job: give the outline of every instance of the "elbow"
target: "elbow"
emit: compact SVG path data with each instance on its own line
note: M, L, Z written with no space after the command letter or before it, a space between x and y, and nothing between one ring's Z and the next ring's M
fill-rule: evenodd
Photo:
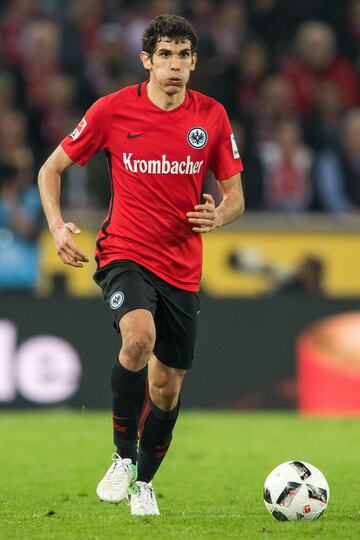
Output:
M44 163L41 167L38 173L38 178L37 176L38 183L39 188L41 184L42 184L43 180L46 175L46 169L47 171L46 163Z
M46 179L56 176L60 175L60 171L56 164L51 161L50 157L41 167L38 173L38 187L40 188L46 183Z
M244 214L245 210L245 202L243 198L240 205L239 213L239 217Z
M239 217L244 214L245 210L245 201L243 195L239 196L238 207L238 216L236 217Z

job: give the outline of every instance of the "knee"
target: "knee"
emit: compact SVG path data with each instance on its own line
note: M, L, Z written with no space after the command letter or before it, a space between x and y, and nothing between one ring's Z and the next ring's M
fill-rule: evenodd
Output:
M156 384L156 382L150 385L150 396L153 402L161 409L167 411L172 410L177 404L179 398L180 390L180 385L173 383L169 383L164 385Z
M126 334L123 338L122 348L120 354L125 362L130 367L139 369L145 365L146 365L149 360L153 350L155 339L155 337L151 331L144 331L138 332L134 331Z

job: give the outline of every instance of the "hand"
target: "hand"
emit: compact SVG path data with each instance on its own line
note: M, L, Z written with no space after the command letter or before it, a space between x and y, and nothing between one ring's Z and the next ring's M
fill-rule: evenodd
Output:
M204 233L209 232L213 230L219 226L219 220L215 206L215 202L211 194L204 193L202 197L206 200L205 204L196 205L194 208L195 212L188 212L187 215L189 223L196 225L191 229L195 232L200 233Z
M56 250L58 255L65 264L75 267L83 267L83 262L89 262L89 260L76 246L72 238L72 234L80 234L80 230L74 223L70 222L54 227L51 231L55 240Z

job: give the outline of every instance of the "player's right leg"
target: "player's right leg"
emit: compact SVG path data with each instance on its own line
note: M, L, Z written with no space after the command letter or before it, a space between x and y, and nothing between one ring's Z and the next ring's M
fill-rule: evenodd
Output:
M114 440L116 452L113 456L113 463L97 487L97 494L101 500L117 503L126 498L128 488L136 479L137 441L138 425L140 417L147 395L146 389L147 365L153 350L155 339L155 328L152 315L148 310L138 309L125 314L120 321L120 328L123 344L118 358L113 367L111 382L113 398L113 418Z
M142 277L138 272L133 271L126 261L115 267L111 267L105 276L101 273L100 278L96 280L102 288L105 300L114 311L116 328L122 337L122 347L113 367L111 379L111 384L113 400L113 429L116 451L114 455L112 464L98 485L96 490L100 500L118 503L126 497L128 488L136 479L137 444L138 436L138 425L142 411L147 401L147 364L152 353L155 341L155 327L153 313L156 302L156 294L154 290Z

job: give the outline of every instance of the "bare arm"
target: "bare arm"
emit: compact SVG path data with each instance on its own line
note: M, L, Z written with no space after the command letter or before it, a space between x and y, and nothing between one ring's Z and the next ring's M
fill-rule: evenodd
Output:
M88 258L77 248L75 242L73 241L72 234L79 234L80 230L73 222L65 223L62 218L60 206L60 196L61 174L74 163L67 155L59 145L40 169L38 177L38 184L43 208L46 216L50 231L54 238L57 253L64 263L76 267L82 267L84 262L88 262Z
M188 221L194 225L193 232L210 232L216 228L223 226L237 219L244 211L244 199L241 181L240 173L228 179L218 183L223 199L219 206L215 208L215 203L211 194L204 193L203 196L206 201L205 204L197 205L194 208L195 212L187 212Z

